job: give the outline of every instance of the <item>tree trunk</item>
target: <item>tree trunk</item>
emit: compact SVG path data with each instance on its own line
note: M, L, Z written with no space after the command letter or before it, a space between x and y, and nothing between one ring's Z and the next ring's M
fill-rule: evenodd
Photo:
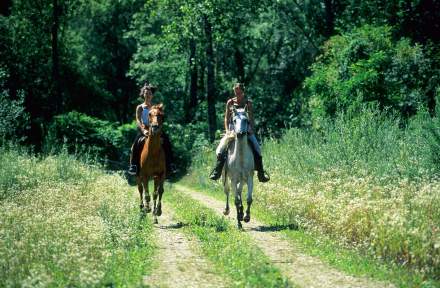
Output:
M238 82L242 82L241 83L245 82L245 78L244 61L244 57L238 47L237 48L236 46L234 55L236 66L237 75Z
M11 11L10 10L12 6L12 1L10 0L2 0L0 4L0 14L5 16L9 16Z
M204 26L206 39L207 75L207 93L208 115L209 139L212 143L215 139L216 123L215 98L215 86L214 63L213 43L212 36L212 26L206 16L204 18Z
M63 102L61 98L60 84L59 61L58 39L59 21L59 5L58 0L53 0L53 12L52 35L52 81L53 81L52 85L53 89L52 93L53 97L53 100L55 104L55 113L60 113L62 109L62 104Z
M191 39L189 45L190 45L189 68L190 66L190 83L189 100L188 100L185 118L187 123L189 123L193 120L194 116L194 111L197 104L197 92L198 84L197 86L198 75L196 57L196 41L193 39Z
M325 36L328 38L333 35L334 29L334 13L333 0L324 0L325 10L325 19L326 21Z

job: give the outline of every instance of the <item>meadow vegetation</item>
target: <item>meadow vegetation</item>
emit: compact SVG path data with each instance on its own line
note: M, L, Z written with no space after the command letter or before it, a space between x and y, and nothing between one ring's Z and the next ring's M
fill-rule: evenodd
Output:
M440 274L440 182L436 150L438 139L435 135L440 131L439 118L432 118L422 111L415 117L405 123L396 116L391 116L374 108L365 108L360 112L339 114L336 120L325 122L320 130L289 129L281 139L270 139L264 142L263 148L265 164L272 177L271 183L256 186L255 201L262 207L279 223L299 227L304 230L327 236L344 246L355 248L382 261L409 268L425 278L437 279ZM215 154L211 147L195 155L191 173L193 181L207 188L219 189L219 183L209 183L206 177L213 167Z
M139 219L138 208L133 196L133 192L122 177L116 174L107 174L101 168L85 164L64 153L57 156L50 156L39 158L17 148L1 147L0 152L0 247L0 272L1 286L14 287L51 287L70 286L83 287L113 285L120 287L140 285L143 276L151 270L151 259L154 249L154 239L151 234L152 225L149 221Z
M135 107L140 103L139 88L147 81L159 87L152 102L163 102L166 108L165 130L170 136L181 175L191 164L189 182L219 190L219 184L210 182L208 176L215 161L214 147L223 128L224 103L232 94L232 83L243 82L255 112L256 133L263 141L264 162L273 179L267 184L256 187L255 202L272 221L299 228L376 258L379 262L392 263L429 280L440 281L440 45L438 13L440 1L379 0L281 1L237 0L232 10L229 1L108 0L96 1L11 0L0 7L0 286L71 286L138 285L142 274L151 270L149 262L153 249L150 222L138 219L136 203L121 175L105 173L103 168L126 169L131 145L137 129L133 120ZM199 238L208 256L242 285L261 283L277 287L284 284L280 274L252 249L226 242L248 240L203 208L175 194L172 201L181 218L190 224L186 230ZM233 247L242 258L221 258L219 252ZM80 162L67 153L81 155ZM9 140L22 145L9 147Z

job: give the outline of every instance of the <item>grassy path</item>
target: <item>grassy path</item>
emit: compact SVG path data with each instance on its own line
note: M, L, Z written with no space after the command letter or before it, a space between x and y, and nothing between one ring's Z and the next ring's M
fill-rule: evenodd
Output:
M198 247L199 243L195 238L190 238L181 231L182 224L175 220L174 213L168 205L164 202L164 214L159 218L160 224L154 224L154 233L156 237L157 245L157 254L154 260L159 266L148 276L144 277L143 284L152 287L227 287L228 281L217 275L214 270L210 262L200 255Z
M296 284L301 287L393 287L392 285L373 281L366 278L358 278L347 275L329 266L318 259L307 255L301 252L292 242L288 241L277 231L277 227L267 226L259 222L252 219L250 223L246 223L244 226L245 231L250 235L257 245L271 261L291 282ZM219 214L223 212L224 203L213 198L197 192L180 185L174 185L174 188L181 191L214 210ZM233 208L231 215L236 214ZM228 219L233 220L230 215Z

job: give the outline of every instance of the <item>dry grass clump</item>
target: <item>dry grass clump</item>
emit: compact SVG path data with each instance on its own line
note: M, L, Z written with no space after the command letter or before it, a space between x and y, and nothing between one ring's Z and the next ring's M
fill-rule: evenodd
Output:
M51 286L100 286L114 282L115 265L119 265L120 258L124 255L127 246L137 245L138 235L136 205L128 186L120 176L107 174L81 163L66 155L54 156L41 159L14 151L1 150L0 157L3 164L0 173L1 200L0 207L0 286L44 287Z

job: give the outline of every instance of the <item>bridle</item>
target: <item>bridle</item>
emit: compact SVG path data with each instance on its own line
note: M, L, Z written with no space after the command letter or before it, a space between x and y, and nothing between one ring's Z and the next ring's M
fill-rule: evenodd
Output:
M233 115L232 120L232 122L234 129L235 134L239 137L244 136L242 135L247 135L249 131L249 120L247 110L247 105L243 108L237 108L234 106L232 106Z

